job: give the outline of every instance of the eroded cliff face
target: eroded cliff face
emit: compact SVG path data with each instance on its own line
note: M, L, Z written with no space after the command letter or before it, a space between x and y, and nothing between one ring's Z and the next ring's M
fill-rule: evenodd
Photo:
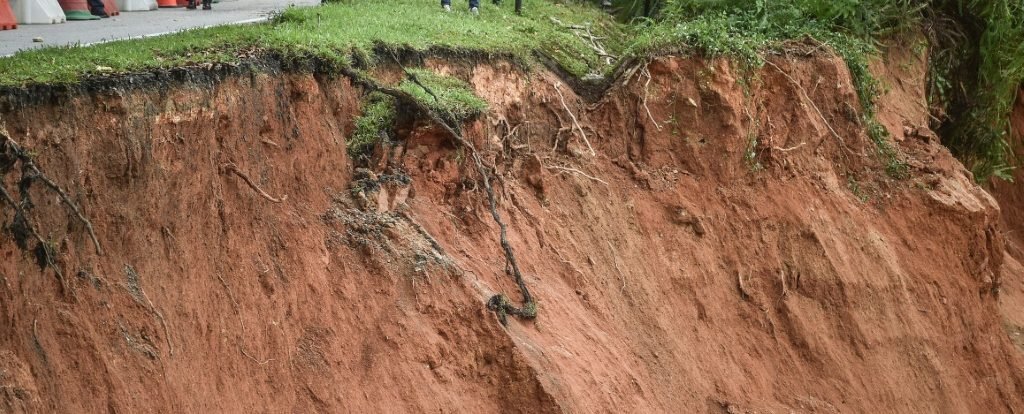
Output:
M423 119L400 126L396 143L378 145L368 171L356 171L345 149L363 93L346 78L267 70L215 80L57 96L52 102L12 104L1 114L11 137L36 154L37 163L85 208L105 253L98 256L81 224L45 189L33 187L33 224L55 245L64 283L6 236L0 248L0 408L16 412L303 412L428 411L457 412L1012 412L1024 410L1024 360L1006 337L996 293L1006 274L999 208L928 131L923 105L923 73L906 52L892 52L895 62L875 68L890 87L880 101L880 118L911 168L907 178L892 179L861 124L857 99L844 63L825 54L778 60L753 73L742 73L726 62L662 56L626 72L599 102L585 103L551 73L541 70L526 74L503 62L480 64L427 59L426 67L467 80L491 108L463 130L496 169L494 179L512 245L540 307L538 320L501 326L483 304L496 291L516 296L476 169L443 130Z
M1024 264L1024 213L1021 209L1024 204L1024 188L1021 183L1024 178L1024 171L1018 168L1014 173L1014 182L996 181L991 182L991 190L1001 206L1003 227L1006 243L1006 250L1000 301L1004 324L1008 335L1021 352L1024 352ZM1011 134L1009 142L1013 145L1018 160L1023 155L1021 143L1024 143L1024 90L1020 90L1011 118Z

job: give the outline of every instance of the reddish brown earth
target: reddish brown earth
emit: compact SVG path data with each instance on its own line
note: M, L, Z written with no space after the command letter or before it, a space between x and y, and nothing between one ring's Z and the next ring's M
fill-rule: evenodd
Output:
M1024 211L1020 208L1024 207L1024 171L1019 168L1014 172L1014 182L997 180L993 181L991 190L1001 205L1004 231L1007 245L1000 301L1005 327L1012 341L1024 352L1024 263ZM1011 117L1011 127L1012 131L1010 139L1014 146L1018 159L1024 155L1024 96L1024 89L1018 93L1018 98Z
M802 412L1024 412L1024 355L1013 348L1000 315L1000 283L1007 286L999 208L927 130L920 58L896 49L874 68L888 85L879 113L911 167L908 179L891 180L859 120L859 104L844 63L827 55L782 58L746 77L726 62L662 56L625 75L599 102L586 104L549 72L522 73L511 65L427 61L430 68L467 79L492 106L487 115L465 126L466 134L498 169L497 187L511 242L539 306L539 318L502 327L483 304L497 291L517 299L475 169L441 129L422 121L401 128L401 143L376 149L375 174L407 173L412 182L388 181L377 192L353 192L354 166L344 150L363 93L346 79L306 74L257 73L214 82L69 95L48 103L11 105L1 114L11 137L36 152L39 165L70 192L91 217L106 254L97 256L84 229L46 190L34 188L34 222L56 245L68 288L4 235L0 252L0 411L9 412ZM231 162L282 203L270 202L222 167ZM572 125L570 111L579 119L593 153Z

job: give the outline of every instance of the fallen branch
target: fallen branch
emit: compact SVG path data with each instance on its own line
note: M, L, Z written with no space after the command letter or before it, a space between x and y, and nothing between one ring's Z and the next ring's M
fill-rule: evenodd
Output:
M563 107L570 117L574 127L579 133L581 137L586 144L592 156L596 155L596 153L591 145L577 119L573 112L569 108L566 103L565 99L560 89L561 84L557 81L554 85L554 89L555 89L560 99L561 103Z
M275 203L280 203L287 200L287 195L284 195L279 198L275 198L264 191L258 186L244 173L240 171L234 163L227 163L222 166L222 171L225 173L233 173L244 180L251 188L264 198Z
M552 16L551 15L550 19L554 24L570 30L577 36L586 41L588 45L600 57L605 58L606 64L610 65L612 61L617 60L617 56L610 54L600 41L606 39L603 37L595 36L591 30L591 25L571 25L563 23L562 21Z

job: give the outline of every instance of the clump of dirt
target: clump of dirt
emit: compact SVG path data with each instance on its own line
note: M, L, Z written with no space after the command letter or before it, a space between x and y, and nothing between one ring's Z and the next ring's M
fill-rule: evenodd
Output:
M87 211L105 254L97 255L87 235L55 198L34 187L33 222L46 224L65 275L77 275L62 294L58 280L42 277L32 258L9 240L0 246L0 407L15 412L279 411L724 412L1014 412L1024 410L1024 359L1007 337L999 311L1009 280L998 205L929 133L923 102L924 62L906 48L894 48L874 69L889 86L879 100L879 118L909 169L908 177L893 179L866 132L846 65L826 52L777 57L751 74L727 61L665 56L635 63L597 101L584 100L550 71L524 74L516 63L426 59L425 68L464 80L489 103L488 113L461 126L461 134L479 150L525 281L537 300L538 318L501 324L485 304L498 292L515 292L478 168L444 128L420 116L395 126L396 141L378 144L366 169L356 169L346 150L365 92L348 78L302 73L229 75L199 86L185 81L156 90L62 94L59 105L25 100L1 106L9 130Z

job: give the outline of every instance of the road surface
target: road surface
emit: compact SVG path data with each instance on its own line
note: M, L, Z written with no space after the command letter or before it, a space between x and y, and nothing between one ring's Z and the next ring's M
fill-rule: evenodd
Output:
M214 5L213 11L187 10L183 8L161 9L145 12L123 12L119 15L106 19L90 21L70 21L62 24L50 25L19 25L16 30L0 31L0 56L7 56L21 50L46 46L78 44L87 44L162 34L188 29L227 24L253 22L266 19L269 13L291 6L309 6L319 4L320 0L223 0ZM42 37L44 43L33 43L35 37Z

